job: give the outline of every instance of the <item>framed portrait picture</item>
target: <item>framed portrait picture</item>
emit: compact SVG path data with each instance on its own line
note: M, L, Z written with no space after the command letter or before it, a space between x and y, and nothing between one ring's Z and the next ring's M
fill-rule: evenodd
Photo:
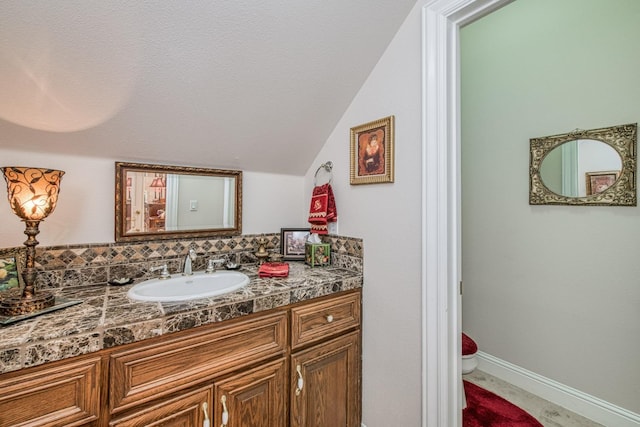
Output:
M614 184L619 177L620 171L602 171L598 172L586 172L586 195L594 195L600 193L606 190Z
M394 183L394 116L383 118L350 129L350 185L364 184Z
M393 182L393 161L394 117L391 116L351 128L351 160L350 181L351 185L362 184L378 184L386 182Z
M310 233L310 228L281 228L281 251L284 260L299 260L304 261L305 257L305 243Z

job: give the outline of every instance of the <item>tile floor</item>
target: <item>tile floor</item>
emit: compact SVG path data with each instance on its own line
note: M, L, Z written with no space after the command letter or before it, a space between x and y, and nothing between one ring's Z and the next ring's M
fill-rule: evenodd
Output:
M543 399L500 379L483 372L476 369L475 371L467 375L463 375L463 379L471 382L502 397L523 409L533 416L546 427L604 427L602 425L585 418L551 402Z

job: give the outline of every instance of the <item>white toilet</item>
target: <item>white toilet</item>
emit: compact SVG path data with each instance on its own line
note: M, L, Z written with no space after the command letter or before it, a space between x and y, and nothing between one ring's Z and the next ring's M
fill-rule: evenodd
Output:
M478 347L474 340L473 340L463 332L462 335L462 362L461 366L462 370L462 374L468 374L474 371L478 364L476 356L478 349Z

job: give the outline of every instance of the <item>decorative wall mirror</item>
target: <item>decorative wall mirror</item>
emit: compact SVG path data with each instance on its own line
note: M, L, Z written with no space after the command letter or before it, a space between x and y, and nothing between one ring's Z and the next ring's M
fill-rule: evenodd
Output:
M242 171L116 162L115 201L115 238L116 242L213 236L241 234L242 186Z
M636 206L637 202L636 187L636 171L637 123L590 130L577 130L564 134L530 139L530 180L529 203L533 205Z

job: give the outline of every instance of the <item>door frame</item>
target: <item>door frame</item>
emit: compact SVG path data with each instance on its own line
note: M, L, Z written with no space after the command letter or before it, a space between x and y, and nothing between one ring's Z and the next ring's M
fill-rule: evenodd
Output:
M460 296L461 270L460 201L460 144L459 33L460 28L515 0L430 0L422 7L422 184L422 319L422 427L462 426L461 405L462 387L461 370L461 300Z

